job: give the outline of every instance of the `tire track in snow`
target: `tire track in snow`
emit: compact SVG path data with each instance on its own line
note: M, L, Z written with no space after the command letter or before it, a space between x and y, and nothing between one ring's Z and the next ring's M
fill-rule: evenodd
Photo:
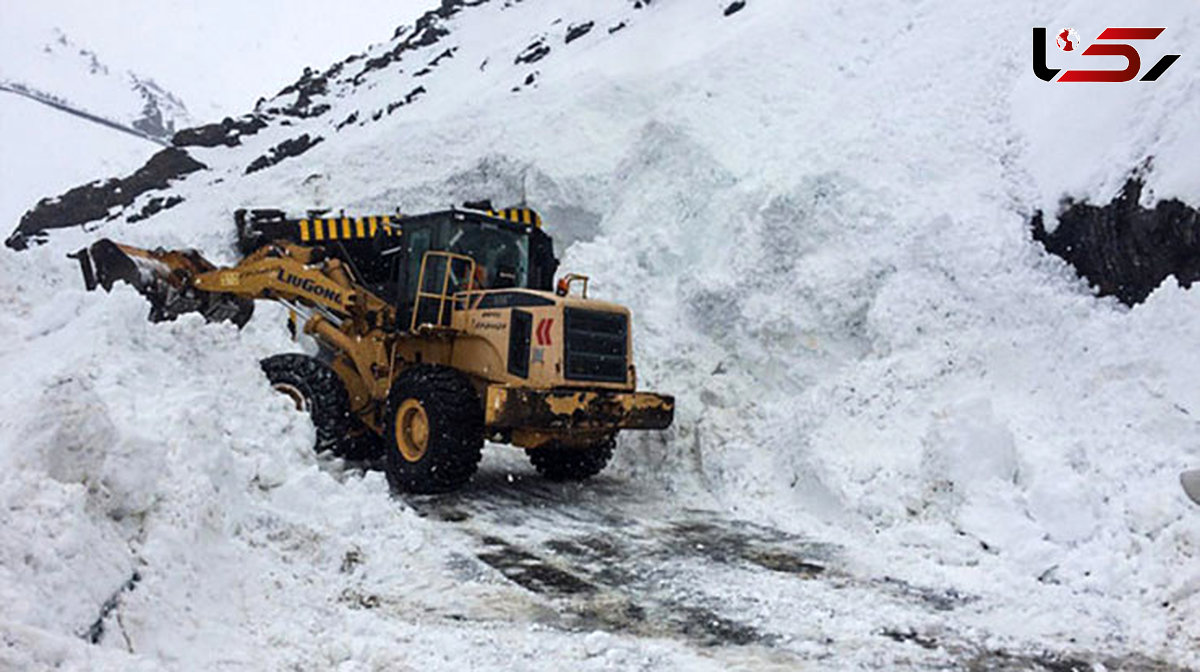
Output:
M980 632L957 632L946 617L979 601L978 597L913 584L894 577L862 577L847 568L842 548L709 510L687 509L604 476L584 484L551 483L535 477L484 471L466 489L447 495L402 497L404 502L426 518L441 521L471 538L476 560L553 607L561 618L556 627L577 631L600 631L644 637L677 637L727 660L771 665L836 660L849 647L872 650L880 668L892 669L898 661L916 669L1029 670L1091 670L1096 663L1112 669L1172 671L1179 669L1141 656L1118 657L1057 652L1012 650L979 644Z

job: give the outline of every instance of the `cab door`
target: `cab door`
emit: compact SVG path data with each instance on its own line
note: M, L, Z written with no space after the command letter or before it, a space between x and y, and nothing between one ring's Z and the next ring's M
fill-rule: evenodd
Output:
M433 228L427 224L406 225L404 229L404 243L396 254L395 269L396 295L394 299L398 314L397 327L406 329L410 323L418 282L422 259L433 245Z

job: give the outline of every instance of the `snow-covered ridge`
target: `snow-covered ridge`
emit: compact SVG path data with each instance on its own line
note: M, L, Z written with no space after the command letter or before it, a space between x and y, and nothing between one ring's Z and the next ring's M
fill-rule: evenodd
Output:
M4 256L7 387L36 392L7 402L5 468L0 493L14 512L0 584L25 640L50 640L34 649L172 664L172 656L216 664L218 642L241 664L367 659L398 627L416 640L413 613L444 614L445 591L506 637L520 631L534 650L553 651L560 634L528 634L520 601L494 608L494 586L467 571L443 578L462 550L447 529L387 504L382 478L319 470L305 449L303 420L281 412L253 367L258 358L288 347L284 327L265 310L243 333L197 322L149 326L136 295L86 296L60 254L100 235L147 246L194 247L231 259L233 209L258 206L420 210L483 197L538 206L569 269L591 273L594 293L632 306L641 382L678 396L678 424L666 434L624 437L611 476L670 506L714 507L844 546L853 570L946 589L967 597L957 611L926 617L833 604L826 621L797 604L794 619L759 613L758 621L804 633L788 651L802 659L892 669L917 650L856 648L864 632L930 630L1023 649L1135 655L1181 666L1197 666L1200 584L1194 572L1200 517L1178 489L1178 472L1200 461L1195 436L1200 363L1187 336L1200 329L1195 294L1165 285L1133 311L1093 296L1068 267L1030 241L1028 217L1065 194L1104 203L1149 154L1157 157L1147 183L1157 196L1200 202L1192 147L1198 59L1183 58L1154 87L1050 88L1029 68L1029 28L1088 20L1111 25L1166 25L1184 47L1198 20L1189 2L1133 10L1127 3L1036 3L1026 10L924 1L857 11L843 3L752 0L732 14L727 2L448 2L395 39L302 81L183 148L205 167L79 231L53 232L46 246ZM137 569L143 578L121 608L134 657L66 642ZM391 595L393 612L343 607L338 594L369 589ZM305 151L248 173L254 162L306 134ZM463 649L484 667L504 668L483 636ZM144 222L124 222L154 197L183 199ZM352 544L369 559L361 575L339 569ZM283 596L246 577L246 568L284 583ZM19 537L50 531L54 542L26 551ZM279 625L273 600L284 600L291 619ZM728 602L763 598L747 587Z
M73 110L97 120L165 144L176 131L193 123L183 102L151 79L132 72L111 68L95 53L78 45L62 32L55 29L49 36L37 33L17 35L18 39L7 39L0 48L0 88L64 110Z
M457 106L472 88L495 89L497 84L516 93L526 88L534 90L545 59L561 48L586 49L588 39L617 35L631 26L650 2L609 2L604 12L581 13L579 20L568 20L557 14L543 14L547 29L529 33L515 32L504 42L483 45L477 84L459 68L444 67L461 50L458 42L473 35L453 35L448 27L465 8L501 12L505 28L517 25L523 18L507 16L516 10L512 3L490 3L486 0L452 0L420 17L412 26L399 26L392 41L378 45L318 72L307 68L301 78L270 99L261 99L252 113L175 133L171 142L177 147L257 147L257 154L241 166L247 174L299 156L331 135L374 126L401 108L416 103L433 87L438 91L439 107ZM36 211L25 218L10 244L25 245L47 227L75 226L91 216L68 217L50 225ZM105 219L140 220L146 204L140 201L109 212ZM102 193L112 186L97 182L97 200L120 201ZM711 13L714 17L731 16L740 7L736 4ZM483 16L476 25L495 21L497 17ZM245 154L240 152L230 157L237 161ZM302 120L305 131L294 130ZM145 197L164 201L163 195ZM262 137L249 140L267 128Z

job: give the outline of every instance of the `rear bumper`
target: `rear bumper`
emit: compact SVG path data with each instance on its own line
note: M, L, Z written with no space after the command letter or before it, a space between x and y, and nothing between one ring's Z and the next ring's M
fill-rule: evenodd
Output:
M491 429L565 430L665 429L672 424L674 412L674 400L673 396L644 392L582 391L572 390L535 390L491 385L487 391L485 422Z

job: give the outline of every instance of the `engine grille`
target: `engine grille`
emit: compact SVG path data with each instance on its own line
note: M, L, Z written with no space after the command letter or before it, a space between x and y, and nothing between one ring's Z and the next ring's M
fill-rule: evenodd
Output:
M564 312L564 335L565 377L570 380L598 382L626 382L628 373L627 368L628 319L624 313L603 312L576 308L566 308Z

